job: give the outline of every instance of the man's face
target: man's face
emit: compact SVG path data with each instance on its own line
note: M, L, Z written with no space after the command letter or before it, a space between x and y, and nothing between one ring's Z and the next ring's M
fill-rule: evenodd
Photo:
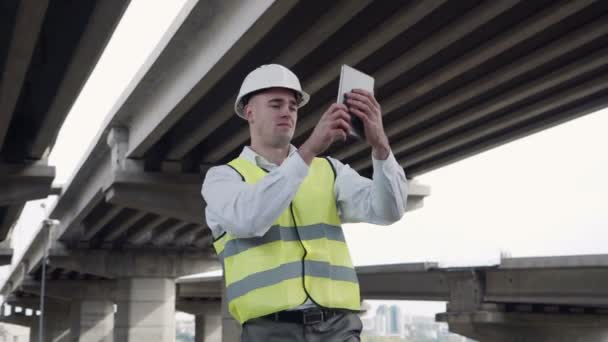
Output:
M297 117L297 103L294 91L283 88L271 88L252 97L244 109L245 116L250 124L252 139L257 139L268 146L275 147L283 147L289 144L294 134Z

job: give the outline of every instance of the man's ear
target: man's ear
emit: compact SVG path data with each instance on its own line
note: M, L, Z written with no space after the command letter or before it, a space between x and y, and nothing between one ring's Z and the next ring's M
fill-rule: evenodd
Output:
M243 113L248 122L253 123L254 119L254 108L250 104L246 104L243 109Z

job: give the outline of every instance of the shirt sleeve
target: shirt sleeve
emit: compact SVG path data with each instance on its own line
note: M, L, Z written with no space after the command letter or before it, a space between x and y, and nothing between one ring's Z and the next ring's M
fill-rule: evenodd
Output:
M206 174L201 193L206 203L205 213L207 224L216 238L225 231L239 238L263 236L280 215L288 206L297 192L300 185L308 173L308 166L298 153L294 153L284 161L281 166L270 172L260 181L255 184L247 184L235 170L226 165L210 168Z
M405 211L407 200L407 181L404 170L398 163L391 151L387 160L379 160L373 159L373 175L371 180L360 175L346 163L346 165L335 159L329 158L336 170L335 194L338 208L342 222L347 223L353 223L364 222L381 225L389 225L401 219Z

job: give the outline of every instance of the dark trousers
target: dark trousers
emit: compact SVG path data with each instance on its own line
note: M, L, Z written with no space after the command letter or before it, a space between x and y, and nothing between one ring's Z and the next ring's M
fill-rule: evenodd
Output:
M335 341L342 342L360 341L360 336L362 329L362 323L358 315L351 313L343 313L331 318L326 321L308 325L274 321L262 318L254 319L244 323L241 338L241 342L265 342L286 341L309 342Z

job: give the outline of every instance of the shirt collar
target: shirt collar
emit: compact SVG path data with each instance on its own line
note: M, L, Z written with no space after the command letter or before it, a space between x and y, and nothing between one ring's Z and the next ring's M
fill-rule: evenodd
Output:
M279 166L269 161L265 158L254 151L248 146L244 146L242 153L241 151L240 157L251 162L261 168L269 170ZM288 157L293 155L297 151L296 147L290 144L288 155Z

